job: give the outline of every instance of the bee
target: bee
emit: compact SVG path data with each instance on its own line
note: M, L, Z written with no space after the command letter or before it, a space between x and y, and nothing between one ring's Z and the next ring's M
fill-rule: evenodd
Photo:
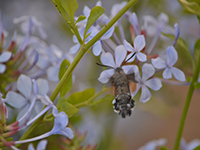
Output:
M130 93L130 85L129 87L130 81L131 81L135 82L135 74L130 74L128 75L123 71L122 66L136 54L135 52L134 54L123 63L122 64L120 67L114 68L113 68L115 71L113 75L110 79L111 83L114 88L114 92L115 98L112 103L115 112L122 116L122 118L126 118L124 117L129 116L132 114L132 110L134 110L135 102L132 98L131 94ZM111 67L101 64L97 63L97 65L103 66L106 67Z

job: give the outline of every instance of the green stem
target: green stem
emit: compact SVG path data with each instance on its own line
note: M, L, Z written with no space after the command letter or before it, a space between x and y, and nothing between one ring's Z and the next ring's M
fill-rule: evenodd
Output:
M103 93L111 90L109 89L111 88L105 88L101 90L101 91L90 98L88 100L81 103L79 103L75 105L74 106L78 108L83 107L87 105L93 100L99 96Z
M198 61L194 72L192 81L190 85L188 93L186 99L183 110L180 122L179 127L177 134L175 143L174 148L174 150L178 150L179 148L180 142L182 135L185 123L185 122L187 115L191 100L193 93L195 88L194 87L196 82L197 82L200 69L200 54L199 56Z

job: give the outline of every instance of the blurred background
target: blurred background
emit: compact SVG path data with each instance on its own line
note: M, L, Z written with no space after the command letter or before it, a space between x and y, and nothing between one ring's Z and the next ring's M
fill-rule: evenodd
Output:
M120 150L135 150L152 140L163 138L167 140L166 146L170 149L172 149L175 140L180 119L188 88L187 86L182 86L168 85L163 82L163 87L157 92L152 92L152 97L149 102L144 104L139 102L136 96L136 106L132 115L124 119L114 113L112 107L111 103L106 102L93 107L89 107L81 108L80 112L70 120L74 131L76 128L82 133L87 132L87 136L82 145L91 144L93 145L98 144L97 149ZM12 35L15 30L19 31L19 25L17 26L13 24L13 19L22 16L35 16L43 25L43 27L49 37L45 40L49 45L54 44L64 52L68 52L70 47L74 45L72 38L72 34L67 24L54 6L51 0L0 0L0 7L4 28ZM142 16L149 15L156 17L162 12L166 13L169 17L169 23L172 27L176 23L178 23L180 28L180 35L186 42L192 54L195 42L200 36L200 27L195 15L190 14L185 11L177 1L171 0L153 0L155 1L146 0L142 1L138 1L132 9L130 10L137 13L140 25L143 24ZM98 92L102 88L102 84L97 79L103 68L96 66L96 62L99 62L99 58L94 56L92 53L87 53L80 62L75 70L76 81L71 92L79 91L91 87L95 87ZM187 142L197 138L200 139L200 91L196 90L193 96L190 107L184 130L183 135ZM192 66L185 58L180 49L177 46L179 58L177 65L176 66L186 73L186 77L193 75L192 74ZM83 7L86 5L91 8L95 6L97 0L77 0L80 6L74 16L78 16L82 14ZM109 17L111 8L115 3L122 3L118 0L102 0L102 5L105 9L105 12ZM53 90L57 84L51 83L51 89ZM55 143L48 142L48 147Z

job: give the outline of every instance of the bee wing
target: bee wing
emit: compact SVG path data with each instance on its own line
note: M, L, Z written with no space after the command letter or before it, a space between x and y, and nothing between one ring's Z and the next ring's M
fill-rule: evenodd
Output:
M137 82L135 79L135 73L130 73L132 74L128 74L126 75L128 80L132 82L138 83Z

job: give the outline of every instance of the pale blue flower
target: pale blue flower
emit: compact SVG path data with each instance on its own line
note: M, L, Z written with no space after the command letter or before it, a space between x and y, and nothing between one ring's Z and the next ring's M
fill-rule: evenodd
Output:
M33 16L22 16L18 18L14 18L13 22L16 24L21 22L21 28L22 32L26 34L28 31L29 33L29 20L30 18L32 22L32 26L31 31L33 32L37 29L40 35L43 39L47 38L47 35L42 26L42 23L39 21Z
M6 65L2 63L5 63L11 58L12 54L11 52L5 51L1 54L0 55L0 74L4 73L6 69Z
M66 113L62 111L63 112L58 113L58 111L56 107L54 105L52 113L55 118L54 121L54 125L51 131L45 133L39 136L33 138L20 141L17 141L13 144L19 144L26 143L34 141L43 139L55 134L59 134L67 137L70 139L73 139L74 137L73 132L69 127L65 127L68 125L68 117Z
M98 18L98 19L90 28L87 32L87 34L91 34L84 40L85 44L86 44L103 28L99 25L101 24L105 25L109 22L109 18L104 14ZM114 31L114 27L111 27L92 47L93 54L96 56L99 56L103 49L102 48L101 40L105 40L111 37ZM78 27L79 33L82 39L83 39L85 29L87 22L87 20L90 14L91 9L89 7L85 6L83 10L83 14L86 18L86 19L82 21L77 23ZM80 45L76 37L77 36L73 36L73 42L76 43L75 45L70 48L69 52L70 54L74 54L79 50L80 46ZM101 2L99 0L96 4L96 6L101 6ZM76 16L75 21L77 18Z
M139 60L139 61L144 62L147 60L147 56L144 53L140 52L145 46L146 44L145 39L143 35L138 35L134 40L134 47L124 39L124 45L127 51L131 52L127 57L127 59L131 57L134 53L136 53L133 58L132 58L127 62L131 62L134 61L135 57Z
M64 53L56 46L52 44L50 46L42 45L41 45L37 48L38 50L39 56L38 60L36 64L40 69L40 70L33 74L31 74L32 79L33 78L36 78L42 74L47 74L48 79L52 81L57 82L59 81L59 77L58 75L60 70L60 66L63 60L66 59L71 63L73 61L73 57L69 54L68 53Z
M144 27L147 32L148 35L151 36L156 35L154 34L159 33L160 36L160 32L163 32L168 33L172 31L173 30L172 27L168 26L169 19L167 15L168 14L162 13L157 17L159 18L155 18L151 16L146 16L142 17L144 18Z
M151 16L145 16L144 19L144 28L146 31L148 36L154 36L150 45L146 51L147 54L150 54L152 50L153 50L156 43L159 37L167 39L166 38L166 37L161 34L163 32L168 34L172 34L174 33L174 29L170 26L168 26L168 22L169 20L168 16L164 13L161 13L158 17L157 19Z
M55 118L54 121L54 126L50 132L51 136L53 134L58 134L68 137L69 139L73 139L74 135L73 136L73 131L68 127L66 127L68 123L68 117L66 113L62 111L59 114L57 108L55 107L52 112Z
M116 15L127 3L128 2L124 1L120 3L118 3L113 5L111 9L111 17L112 19L115 15L116 17ZM127 11L126 13L128 13Z
M163 73L163 77L164 79L168 79L172 78L172 73L173 75L177 80L182 81L182 82L186 80L185 77L184 73L182 71L175 67L173 67L175 63L176 63L178 59L178 55L174 47L173 46L169 46L166 51L166 60L163 59L159 57L156 58L151 60L152 63L155 68L160 69L164 69Z
M48 142L47 140L41 140L38 144L36 148L36 149L34 147L32 143L28 145L28 150L41 150L45 150Z
M144 103L148 101L151 97L151 93L149 89L146 87L148 87L153 90L156 91L158 91L162 86L161 81L159 79L155 78L148 79L154 75L155 71L154 67L150 64L145 63L142 67L142 79L139 73L135 75L135 79L138 83L136 85L136 90L130 94L132 94L132 96L135 96L141 87L141 95L139 101Z
M124 46L122 45L120 45L116 47L115 52L115 57L114 58L113 58L112 54L108 52L107 53L103 53L101 56L101 60L102 64L107 66L111 67L111 69L105 70L101 73L99 78L98 79L99 81L103 83L107 83L111 77L112 77L114 73L116 68L121 67L121 65L125 58L127 54L127 52ZM139 69L134 65L125 65L127 66L122 66L122 68L126 74L129 74L134 73L138 71L137 69ZM115 59L115 60L113 59L116 58Z
M51 45L48 50L47 55L49 59L50 63L51 61L51 65L52 66L48 67L47 71L47 75L48 79L52 81L57 82L59 81L59 76L60 66L63 60L66 59L67 59L71 64L73 60L73 57L71 55L67 53L63 54L63 53L59 48L54 45Z
M141 34L139 26L138 19L136 13L131 13L133 14L129 15L129 21L131 24L132 25L133 25L136 36Z
M180 33L180 29L177 23L174 24L175 32L175 37L174 41L173 46L175 46L179 37Z
M193 150L198 146L200 146L200 140L199 139L195 139L191 141L188 143L186 143L185 139L182 138L180 144L182 150Z
M18 120L26 113L30 106L32 102L35 98L35 95L37 98L37 96L33 89L34 87L31 80L28 76L21 74L17 81L17 88L20 93L12 92L14 91L9 91L6 96L7 102L10 105L15 108L19 109L20 112L19 113L17 117L17 121ZM39 79L35 82L38 83L40 85L37 92L43 95L45 95L48 91L48 83L45 81L41 79ZM32 114L33 116L39 112L42 108L44 106L41 102L37 101L35 105Z
M153 140L151 141L146 144L138 149L139 150L155 150L159 147L164 146L166 143L166 139L165 139L161 138L163 139Z

